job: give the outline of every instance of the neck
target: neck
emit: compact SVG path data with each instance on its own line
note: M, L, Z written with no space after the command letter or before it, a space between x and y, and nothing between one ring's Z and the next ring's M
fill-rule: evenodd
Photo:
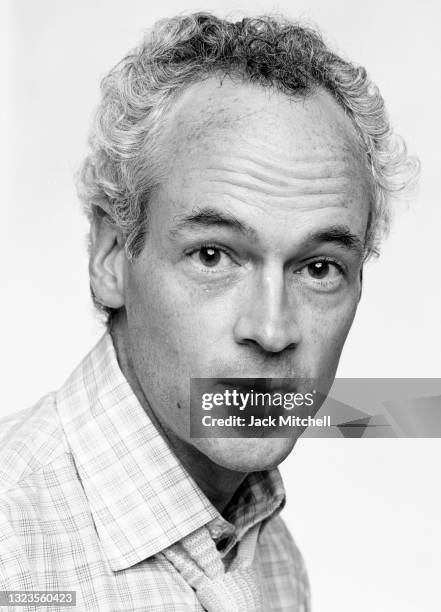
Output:
M246 473L229 470L216 464L192 445L178 436L161 420L161 416L147 400L134 368L128 344L128 330L125 315L121 313L115 317L110 330L118 361L119 366L136 397L164 440L190 475L217 510L222 513L247 475Z

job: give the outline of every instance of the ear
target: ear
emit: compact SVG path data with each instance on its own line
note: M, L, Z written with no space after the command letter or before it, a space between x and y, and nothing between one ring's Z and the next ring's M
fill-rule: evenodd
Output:
M124 306L124 287L126 256L120 231L104 217L95 217L91 222L90 241L89 271L91 287L96 300L105 306L116 309Z

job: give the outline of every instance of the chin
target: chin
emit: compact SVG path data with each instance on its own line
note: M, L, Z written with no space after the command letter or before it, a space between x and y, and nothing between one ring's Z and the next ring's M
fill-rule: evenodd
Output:
M233 471L244 472L253 472L273 469L277 466L284 460L294 447L296 440L295 438L212 438L208 439L198 439L197 448L216 464L222 467Z

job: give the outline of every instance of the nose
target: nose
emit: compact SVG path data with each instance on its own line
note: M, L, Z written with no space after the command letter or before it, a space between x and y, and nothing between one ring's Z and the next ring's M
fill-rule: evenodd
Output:
M283 269L274 266L272 269L263 271L254 278L251 285L241 301L233 332L235 341L240 344L256 345L262 350L268 353L279 353L287 349L294 349L300 341L300 331L292 301L292 296L288 296L286 288Z

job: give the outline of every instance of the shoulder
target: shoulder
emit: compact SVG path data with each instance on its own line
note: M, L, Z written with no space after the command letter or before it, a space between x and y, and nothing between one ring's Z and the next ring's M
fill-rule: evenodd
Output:
M66 444L56 408L55 394L51 393L45 396L34 406L8 416L0 420L0 498L9 490L17 486L22 482L51 463L66 451Z
M49 500L46 498L47 470L52 470L65 455L64 438L57 414L54 394L49 394L41 399L36 405L8 416L0 420L0 588L32 589L34 585L31 578L32 572L32 561L28 555L30 543L39 535L38 525L43 515L42 510Z
M35 590L46 587L46 569L52 563L59 562L62 548L71 546L67 527L77 521L82 527L90 523L83 491L77 474L76 467L58 416L55 394L49 394L32 407L9 416L0 420L0 589Z

